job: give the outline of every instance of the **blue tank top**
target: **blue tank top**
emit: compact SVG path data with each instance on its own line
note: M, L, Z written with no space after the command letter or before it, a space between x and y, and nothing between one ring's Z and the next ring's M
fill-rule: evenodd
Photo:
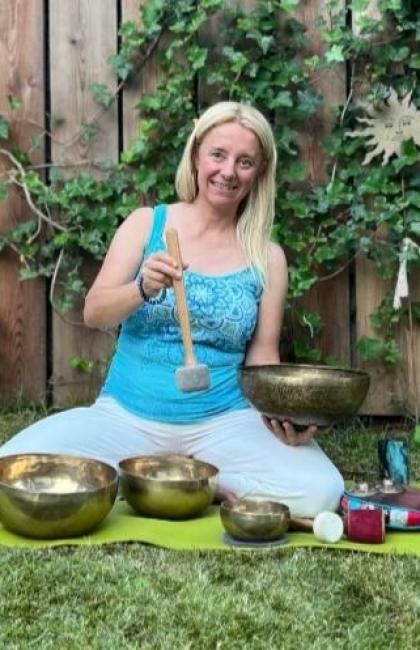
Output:
M126 409L144 418L174 423L185 423L196 422L227 411L250 407L238 386L237 367L243 363L247 345L255 329L262 285L257 273L249 266L242 270L224 275L210 276L186 270L184 276L195 355L198 363L207 365L210 373L211 387L205 391L183 393L177 387L175 381L175 371L184 365L184 354L175 296L173 289L167 290L164 301L159 304L145 303L123 322L116 350L101 394L112 396ZM163 236L166 219L166 205L160 205L155 208L152 231L145 249L144 260L154 252L166 249Z

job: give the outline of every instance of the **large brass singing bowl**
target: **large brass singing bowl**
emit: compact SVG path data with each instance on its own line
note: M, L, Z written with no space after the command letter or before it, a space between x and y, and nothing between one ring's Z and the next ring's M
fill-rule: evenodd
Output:
M368 373L360 370L347 369L325 366L290 364L283 363L276 365L248 366L240 367L239 372L240 383L244 394L257 410L268 417L275 417L282 421L287 420L296 425L306 426L310 425L329 426L355 415L366 397L370 381Z
M117 494L118 474L116 469L102 462L92 459L56 454L34 454L13 455L0 458L0 519L6 528L23 536L46 539L76 536L89 532L103 520L112 508Z
M158 455L154 456L142 456L126 459L120 462L120 478L123 496L135 511L139 514L157 518L170 519L186 519L195 517L205 510L211 503L215 495L217 484L218 469L213 465L189 457L178 455Z
M220 508L220 514L222 523L227 533L237 540L257 542L266 542L280 539L284 536L288 529L290 520L290 513L289 509L286 505L279 502L267 500L245 499L239 499L234 501L223 501Z

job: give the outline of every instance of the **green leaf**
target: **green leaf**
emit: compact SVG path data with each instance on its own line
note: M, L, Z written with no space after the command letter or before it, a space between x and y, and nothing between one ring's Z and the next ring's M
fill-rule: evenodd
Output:
M420 236L420 218L418 221L414 221L410 223L408 227L410 234L418 236Z
M107 61L113 68L116 73L120 79L125 80L131 75L134 69L134 63L126 58L122 53L110 56Z
M414 430L414 441L417 446L420 446L420 424L416 424Z
M266 55L270 48L273 44L275 41L273 36L263 36L259 41L260 46L264 55Z
M406 59L410 56L410 50L409 48L404 46L405 47L397 48L390 48L390 59L395 62L400 62L405 60Z
M7 186L5 182L0 181L0 202L5 200L7 196Z
M19 271L19 278L24 281L26 280L30 280L35 279L41 276L41 270L36 268L30 267L21 267Z
M384 349L384 345L383 341L382 341L364 336L359 339L357 343L357 349L360 355L361 359L366 360L372 359L376 359L380 358L382 354Z
M144 168L138 171L137 177L137 181L138 187L141 192L145 193L155 185L157 181L157 175L155 170L151 169Z
M8 102L10 107L12 111L20 111L23 105L23 103L21 99L10 95L8 97Z
M393 11L397 11L401 10L402 6L402 0L380 0L379 5L380 9L384 11L388 10Z
M298 320L302 326L307 327L309 330L311 338L312 338L317 334L323 329L325 324L323 320L319 314L314 312L300 310L297 312L298 316Z
M384 348L383 354L383 358L386 364L393 365L400 361L402 356L401 351L397 343L393 338L385 343Z
M341 62L345 61L345 59L344 50L342 45L333 45L330 50L326 51L325 57L328 63Z
M413 301L411 304L412 317L416 322L420 322L420 301Z
M80 138L82 142L87 143L93 138L96 136L99 130L99 127L97 122L92 122L84 125L83 128Z
M304 90L298 90L297 95L298 100L297 111L298 117L304 119L314 114L316 110L322 103L322 96L318 92L313 90L313 89L309 87Z
M208 50L197 45L192 45L188 50L187 54L188 60L191 62L193 71L197 71L205 67L206 62L208 54Z
M87 375L91 375L93 371L94 367L94 362L91 360L83 357L75 356L70 359L70 367L83 373Z
M332 355L329 355L324 358L324 363L329 366L336 367L345 367L346 364L340 359Z
M96 102L105 108L108 108L114 101L115 97L110 91L106 85L99 83L91 84L90 89L93 97Z
M302 162L296 161L291 164L288 168L281 172L284 179L290 181L301 181L305 180L307 174L306 165Z
M290 12L294 11L299 4L300 0L280 0L279 4L280 8L286 12Z
M321 349L310 347L305 341L299 340L293 341L293 347L296 358L300 360L312 363L316 363L320 361L322 357Z
M411 139L404 141L401 148L402 153L406 161L406 164L412 165L420 160L420 152L415 143L413 139Z
M0 115L0 139L6 139L9 137L11 128L10 123L4 116Z
M406 199L409 204L414 206L420 209L420 192L416 192L412 191L411 192L407 192L406 197Z
M49 170L49 175L51 183L56 183L63 180L64 177L62 171L57 167L52 166Z
M285 107L293 107L293 101L292 96L290 91L279 91L270 103L270 107L274 109L274 108Z
M351 6L352 10L358 12L362 12L366 10L368 8L370 0L353 0L351 4Z
M337 257L337 250L335 245L334 247L334 241L330 244L321 245L317 248L315 252L315 259L320 263L336 259Z
M413 53L408 63L408 65L410 68L419 69L420 71L420 53L415 53L414 55Z

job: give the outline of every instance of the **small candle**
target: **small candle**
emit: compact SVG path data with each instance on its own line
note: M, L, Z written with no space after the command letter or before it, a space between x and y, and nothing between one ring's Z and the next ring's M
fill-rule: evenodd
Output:
M376 544L384 543L385 537L385 512L379 508L364 508L362 509L350 509L347 514L346 523L346 533L349 540L357 542Z

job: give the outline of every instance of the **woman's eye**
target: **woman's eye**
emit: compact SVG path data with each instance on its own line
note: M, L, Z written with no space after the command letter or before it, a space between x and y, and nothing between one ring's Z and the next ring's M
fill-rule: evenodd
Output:
M253 165L253 161L250 159L242 159L240 162L241 167L242 167L247 169L252 167Z
M222 153L217 151L211 153L211 156L216 159L219 160L222 158Z

